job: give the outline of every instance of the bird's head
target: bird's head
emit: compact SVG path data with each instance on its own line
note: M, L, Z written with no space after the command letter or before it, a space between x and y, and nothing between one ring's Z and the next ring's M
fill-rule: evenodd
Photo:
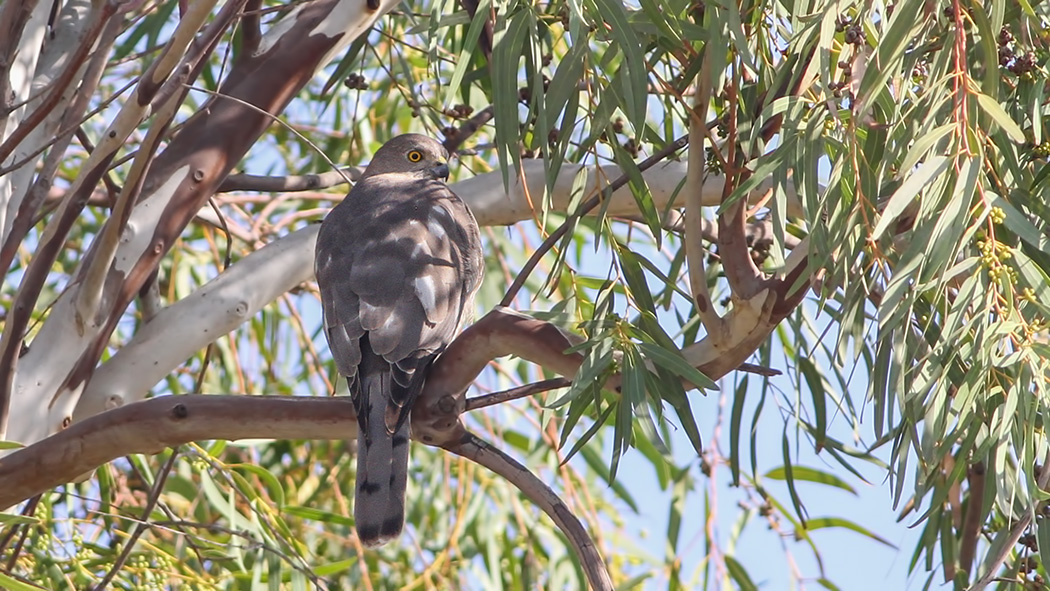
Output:
M449 172L447 161L448 153L442 144L430 137L418 134L403 134L388 141L376 152L363 174L363 178L382 174L397 173L416 173L436 179L447 179Z

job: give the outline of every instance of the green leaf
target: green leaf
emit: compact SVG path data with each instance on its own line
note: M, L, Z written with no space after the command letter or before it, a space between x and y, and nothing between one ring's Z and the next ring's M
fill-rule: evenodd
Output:
M312 573L319 577L326 577L346 571L360 563L356 558L352 558L315 566L311 568Z
M8 591L37 591L48 588L24 582L14 578L0 571L0 587Z
M644 126L647 102L648 68L642 52L643 45L628 22L625 4L611 0L594 0L606 28L624 54L626 63L620 66L620 70L625 70L624 83L624 110L629 121L637 130Z
M739 486L740 482L740 435L742 424L742 416L748 383L748 377L746 374L740 381L735 389L732 408L730 418L730 464L733 486Z
M510 171L520 166L520 152L518 148L518 142L520 138L518 107L519 102L518 81L517 75L522 49L527 33L533 25L533 13L527 9L522 9L512 15L505 31L495 36L492 58L494 118L499 161L505 187L510 185Z
M982 93L974 91L979 105L985 112L1007 135L1012 140L1017 143L1024 143L1026 140L1024 133L1020 127L1006 112L996 100Z
M287 505L281 508L281 511L286 514L314 521L350 527L354 526L354 520L349 517L310 507Z
M920 18L920 10L924 4L920 2L902 2L896 5L884 36L877 43L875 53L867 67L862 78L858 93L859 103L854 109L854 113L866 113L875 99L888 88L887 80L898 72L898 65L913 38L912 33L915 29L926 26L926 18Z
M834 517L821 517L817 518L811 518L806 521L806 528L810 531L826 528L841 528L853 531L891 548L897 549L894 545L882 537L859 525L851 521L842 518Z
M936 155L930 157L915 171L906 178L904 182L892 196L881 214L875 228L872 232L872 240L878 240L888 230L891 225L919 193L923 189L944 173L950 167L951 159L944 156Z
M797 481L800 480L836 487L856 495L856 490L845 481L833 474L812 468L794 465L790 467L792 478ZM767 478L778 480L786 480L788 476L788 470L784 465L770 470L763 475Z
M758 591L758 587L754 583L744 567L734 558L727 555L724 558L729 575L737 585L741 591Z
M477 17L473 18L463 42L463 48L456 62L456 66L446 87L444 105L447 109L455 100L456 93L459 92L463 77L472 62L471 55L480 51L478 41L489 19L482 17L490 12L491 0L480 0L476 10ZM362 37L362 41L368 37Z
M664 348L654 344L642 342L638 345L644 357L658 366L668 370L700 389L709 389L715 387L715 383L697 369L688 363L681 355L679 351L671 352Z
M1037 516L1035 522L1037 548L1039 553L1040 561L1042 565L1050 565L1050 519L1041 516Z
M798 517L801 524L805 527L806 519L806 512L795 486L794 467L791 461L790 452L790 447L785 424L785 429L782 436L782 455L784 463L782 468L784 472L784 480L787 484L789 493L795 512Z
M0 513L0 523L5 527L11 527L21 525L27 525L41 523L39 518L28 516L4 513Z
M802 355L798 360L799 368L805 379L813 401L816 452L819 453L824 447L827 433L826 416L826 406L825 401L827 394L824 387L824 381L820 372L808 357Z

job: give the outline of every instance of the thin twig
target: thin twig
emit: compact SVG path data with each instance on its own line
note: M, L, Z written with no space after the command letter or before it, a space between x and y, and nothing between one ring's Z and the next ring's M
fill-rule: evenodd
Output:
M472 136L494 116L494 110L491 104L472 116L457 129L455 134L445 140L442 144L450 154L457 153L464 142Z
M759 365L748 363L742 363L737 368L737 370L767 377L771 377L781 375L782 372L779 370Z
M143 510L142 518L129 538L117 559L98 585L94 586L94 591L103 591L127 561L136 542L149 526L150 515L159 500L161 492L179 454L176 448L167 460L156 478L149 498Z
M279 192L289 192L310 191L328 188L349 183L348 178L352 181L356 181L361 176L361 170L354 167L348 167L337 170L314 174L277 176L265 176L245 174L233 174L228 176L219 186L215 193L222 193L234 191Z
M16 563L29 532L30 524L22 524L18 526L11 526L0 542L0 553L2 553L16 533L21 532L21 536L13 549L6 566L6 571L11 573ZM21 516L29 516L35 513L35 512L43 495L39 494L30 499L21 511Z
M553 378L489 394L466 399L466 412L476 410L509 401L531 396L540 393L560 388L568 387L573 382L566 378Z

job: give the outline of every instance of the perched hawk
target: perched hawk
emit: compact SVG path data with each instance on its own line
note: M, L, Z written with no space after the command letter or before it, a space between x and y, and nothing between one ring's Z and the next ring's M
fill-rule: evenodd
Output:
M483 256L477 223L464 202L443 182L448 177L447 152L436 140L415 133L395 137L380 148L350 194L323 219L316 245L315 269L322 303L326 338L340 373L346 377L359 424L355 516L356 530L363 545L377 546L399 535L403 527L407 471L410 410L423 386L430 364L454 337L470 310L483 273Z

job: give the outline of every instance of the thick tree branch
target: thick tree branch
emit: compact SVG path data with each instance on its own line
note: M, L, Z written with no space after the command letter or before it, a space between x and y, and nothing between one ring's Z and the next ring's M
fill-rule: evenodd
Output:
M261 0L247 0L241 16L241 23L242 45L241 49L242 55L250 55L258 49L262 36L260 25L261 20L260 16Z
M20 100L27 98L29 87L45 28L41 26L51 8L47 3L40 4L39 0L26 0L21 2L6 2L0 5L0 135L8 126L8 119ZM24 38L23 33L32 19L38 23L32 36Z
M151 84L149 88L171 87L171 92L163 93L154 106L155 117L133 159L131 168L115 203L112 214L92 246L93 256L88 257L89 263L78 273L80 281L77 296L77 314L85 319L105 310L99 309L105 280L119 246L120 238L126 228L133 205L138 199L161 141L166 137L172 121L188 90L188 84L197 78L206 59L214 50L222 34L236 18L245 0L229 1L221 8L216 16L187 47L184 59L179 67L172 71L160 87ZM149 96L141 96L140 100L153 99ZM154 65L162 63L159 59Z
M582 341L581 337L564 332L554 325L503 307L497 307L461 333L442 354L432 367L423 391L413 410L412 419L413 437L427 444L441 446L455 442L461 435L460 416L466 409L465 392L491 359L513 354L566 377L573 376L584 359L580 353L564 354L565 350Z
M0 507L7 507L67 482L112 460L130 454L149 454L194 441L222 439L233 440L258 438L277 439L347 439L356 436L356 415L348 398L193 395L160 397L121 407L74 424L60 432L0 459Z
M1 224L0 270L6 273L10 268L19 247L32 226L42 219L41 208L51 196L52 184L59 166L65 158L67 149L77 131L107 64L109 52L121 29L120 19L111 19L104 29L95 50L80 78L80 84L76 93L68 104L59 106L61 112L51 113L55 121L48 121L38 128L16 153L16 157L28 150L38 151L49 150L29 190L19 199L12 199L8 204L8 214L7 225ZM9 193L14 186L28 185L36 168L36 162L27 162L23 167L0 176L0 194ZM59 199L52 209L62 203L65 199ZM64 28L75 28L75 23ZM16 212L11 220L12 211Z
M151 100L156 96L155 90L176 66L178 60L207 16L214 2L202 1L194 5L193 16L183 18L166 47L166 53L144 74L131 99L124 104L98 145L91 153L58 213L48 225L32 262L18 289L13 308L14 314L10 317L0 340L0 437L7 433L7 417L16 374L15 367L22 360L17 356L30 315L52 266L65 242L65 238L90 195L125 140L148 113ZM75 306L56 307L52 310L61 309L70 314L65 318L55 318L53 313L44 324L62 323L62 338L79 345L79 339L68 338L68 326L74 326L79 337L88 333L88 324L95 328L94 318L83 318ZM58 377L60 385L44 396L52 396L68 383L67 376L57 376L53 366L53 357L45 360L49 387ZM84 379L73 385L68 392L75 400ZM75 287L66 289L64 296L73 297L76 291ZM32 368L30 372L22 371L21 375L31 374L43 368ZM79 361L71 373L85 364ZM89 253L86 258L88 263L93 256ZM42 381L33 385L42 386ZM35 377L29 377L32 384Z

